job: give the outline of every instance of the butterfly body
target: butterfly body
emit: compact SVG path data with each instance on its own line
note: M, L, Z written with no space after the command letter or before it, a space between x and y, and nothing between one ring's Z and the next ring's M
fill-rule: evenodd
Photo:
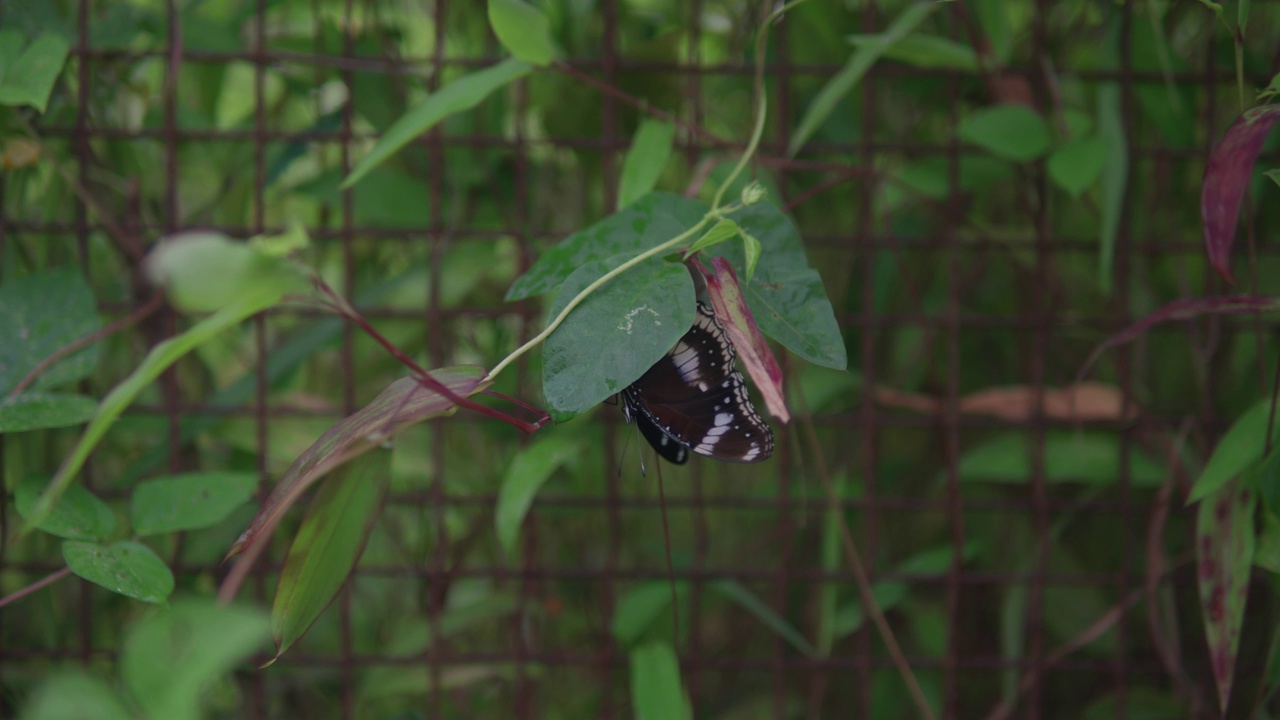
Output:
M695 323L668 353L621 393L623 410L628 421L635 421L644 437L664 459L677 464L686 462L690 452L728 462L759 462L771 456L773 448L773 433L750 402L744 380L734 367L736 355L731 342L711 308L700 301Z

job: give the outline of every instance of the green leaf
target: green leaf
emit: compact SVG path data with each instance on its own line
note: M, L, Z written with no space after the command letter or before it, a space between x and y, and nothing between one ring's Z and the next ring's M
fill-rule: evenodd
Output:
M125 685L149 718L171 720L200 720L211 705L205 695L210 686L263 646L267 636L268 623L264 613L254 608L234 605L226 606L204 599L183 599L147 618L132 629L125 639L120 659L121 674Z
M742 289L752 313L761 331L804 359L821 366L842 370L847 367L847 355L843 339L820 275L809 265L798 230L790 218L772 203L761 202L731 214L744 234L758 239L765 262L761 264L750 281L743 284ZM726 243L715 247L711 254L726 257L741 279L747 277L747 260L740 244Z
M941 37L925 35L909 35L902 38L882 52L882 56L887 59L918 67L955 70L965 72L977 72L979 67L976 54L969 45ZM873 47L883 42L881 34L850 36L849 41L857 48Z
M214 312L247 296L282 296L287 293L306 294L312 286L299 267L250 243L234 241L219 233L197 231L173 235L162 241L147 257L146 266L149 278L157 285L163 288L170 303L182 311L193 313ZM271 247L271 242L265 239L257 245Z
M542 254L529 270L514 282L506 295L507 302L543 294L560 287L570 275L589 263L615 257L618 262L605 268L609 271L626 260L676 237L697 224L710 209L706 204L674 194L657 192L646 195L620 211L570 236Z
M1099 179L1106 165L1110 148L1107 141L1098 137L1083 137L1068 141L1050 156L1047 165L1049 177L1062 189L1074 198L1079 198L1082 193Z
M1063 431L1046 433L1043 450L1043 471L1046 482L1071 482L1098 485L1110 485L1120 483L1122 457L1119 437L1109 434ZM967 452L961 457L958 470L959 479L964 482L1029 483L1032 477L1031 444L1035 441L1024 433L1010 432L1002 434ZM1166 480L1166 469L1132 447L1129 453L1129 483L1135 487L1157 487Z
M97 406L95 399L83 396L58 393L27 392L16 396L0 398L0 433L6 433L73 426L85 423L91 418Z
M386 131L368 155L361 160L342 183L342 189L349 188L401 148L448 116L471 109L498 89L531 72L533 66L519 59L511 58L488 68L468 74L445 85L399 119Z
M958 136L997 157L1016 162L1024 162L1036 159L1046 154L1050 148L1051 136L1047 125L1043 118L1032 109L1022 105L1007 104L984 108L971 114L962 122L957 130Z
M695 296L692 280L686 266L653 258L609 281L579 305L548 338L544 346L543 390L552 418L562 423L589 409L636 380L676 344L694 322ZM616 257L586 264L566 280L549 314L554 318L578 292L620 263Z
M1275 443L1280 437L1280 410L1268 443L1267 432L1271 417L1271 399L1260 401L1238 418L1219 441L1208 461L1189 492L1187 501L1188 505L1207 497L1242 473L1261 458L1267 445Z
M68 55L69 45L60 35L46 32L37 37L23 50L23 35L18 30L2 30L0 34L0 105L13 107L28 105L43 113L46 109L49 96Z
M77 670L61 671L45 680L32 695L19 716L21 720L135 720L135 715L129 711L119 693L105 681Z
M1219 693L1220 708L1224 713L1229 703L1244 617L1255 545L1254 515L1257 493L1245 483L1234 480L1222 485L1201 501L1197 515L1195 548L1198 585L1210 664Z
M692 707L682 687L678 660L670 645L663 642L652 642L637 648L630 654L632 704L635 720L692 720Z
M90 542L66 541L62 547L64 558L72 572L84 579L99 585L113 592L149 603L163 603L174 590L174 577L163 561L148 546L132 541L123 541L108 545Z
M653 624L671 605L673 597L673 589L671 583L664 581L651 581L633 587L620 597L615 608L611 626L613 636L622 647L628 648L636 644ZM683 607L688 588L688 582L676 582L674 593Z
M675 126L668 122L645 118L639 125L632 143L624 159L618 194L618 207L626 207L654 189L671 155L675 133Z
M799 124L789 140L787 154L793 157L822 125L838 104L857 84L878 59L896 43L911 33L933 10L938 4L931 2L917 2L905 8L879 37L879 41L857 48L842 68L823 87L807 108Z
M131 520L135 534L147 535L202 528L218 524L252 497L257 485L257 474L245 472L203 472L156 478L136 485L132 495Z
M559 54L551 35L547 16L539 9L521 0L488 0L488 16L491 27L501 44L514 56L520 60L543 68L553 61Z
M820 657L817 650L806 640L800 632L755 595L734 579L722 579L712 583L711 587L742 607L752 614L764 625L802 654L810 658Z
M271 633L278 657L303 635L336 596L361 555L370 530L380 508L390 477L390 452L371 452L347 463L325 481L313 499L285 560L272 608Z
M562 432L550 434L534 441L520 451L509 465L499 489L495 512L496 530L502 547L509 557L513 557L519 533L526 515L537 493L548 478L567 460L580 452L581 443L570 435Z
M100 326L95 299L82 274L76 268L63 267L5 281L0 287L0 395L6 395L29 373L48 357L65 346L97 331ZM92 345L61 360L43 372L32 388L51 388L87 377L97 362L100 353L97 345Z
M729 219L721 219L688 248L685 253L686 258L700 250L713 246L733 237L739 233L740 229L737 223Z
M116 525L116 515L107 504L83 487L74 486L61 496L52 509L35 527L45 532L70 540L103 540L114 532ZM29 521L32 516L32 512L47 481L39 477L28 477L19 483L15 492L15 503L19 515Z
M1263 527L1259 530L1256 541L1255 553L1253 561L1256 566L1261 567L1274 574L1280 574L1280 520L1275 513L1269 510L1262 512Z

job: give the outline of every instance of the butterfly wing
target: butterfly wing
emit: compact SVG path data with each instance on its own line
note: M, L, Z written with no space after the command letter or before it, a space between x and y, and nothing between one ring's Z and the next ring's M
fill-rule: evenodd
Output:
M773 448L773 433L751 404L742 375L734 369L735 353L726 333L711 309L699 302L696 322L674 347L638 380L623 391L629 417L635 417L644 435L660 454L670 459L664 439L668 439L701 455L732 462L756 462L769 458Z

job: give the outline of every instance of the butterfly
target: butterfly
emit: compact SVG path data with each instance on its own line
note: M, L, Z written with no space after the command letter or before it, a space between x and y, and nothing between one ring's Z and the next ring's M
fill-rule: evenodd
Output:
M695 323L668 353L621 393L623 413L628 422L635 422L643 436L664 459L676 464L686 463L691 452L728 462L760 462L771 456L774 443L772 431L750 402L743 376L735 370L736 353L721 323L709 306L699 301Z

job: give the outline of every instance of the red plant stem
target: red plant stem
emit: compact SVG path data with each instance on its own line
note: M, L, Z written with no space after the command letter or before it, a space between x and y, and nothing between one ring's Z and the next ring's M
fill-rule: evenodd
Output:
M70 568L64 568L6 597L0 599L0 608L4 607L33 593L71 574Z
M338 312L358 325L364 332L381 345L395 358L417 375L420 383L457 405L509 424L527 433L532 433L539 429L542 423L532 424L523 421L458 395L434 378L400 349L383 336L321 280L318 277L315 281L319 290L332 300Z
M13 397L21 393L53 365L68 356L124 328L139 322L160 308L163 300L163 294L155 293L147 304L130 314L111 323L60 348L42 360L25 376L19 381L9 393L9 397Z

